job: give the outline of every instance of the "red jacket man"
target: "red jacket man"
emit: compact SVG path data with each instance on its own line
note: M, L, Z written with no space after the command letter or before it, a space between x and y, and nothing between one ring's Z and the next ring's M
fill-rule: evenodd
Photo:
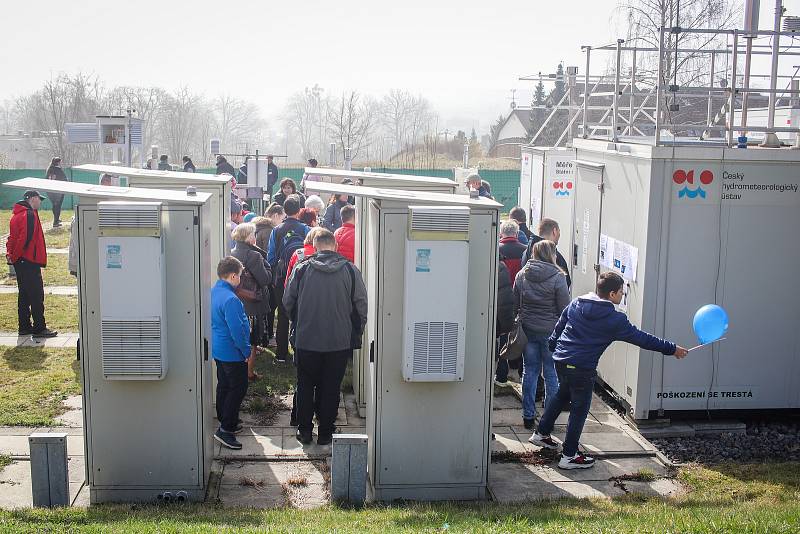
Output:
M47 255L44 235L38 213L43 198L37 191L29 190L24 193L23 200L15 204L10 222L10 230L6 245L6 254L7 262L14 265L18 286L18 308L19 334L37 337L52 337L58 334L46 328L44 313L44 291L41 270L47 263Z
M349 204L341 208L342 226L335 231L334 235L337 245L337 252L346 258L349 262L354 262L355 236L355 208Z

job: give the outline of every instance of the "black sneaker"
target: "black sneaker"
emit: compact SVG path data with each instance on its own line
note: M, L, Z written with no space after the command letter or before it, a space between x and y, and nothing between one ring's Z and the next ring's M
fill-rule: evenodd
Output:
M326 445L330 445L332 442L332 435L326 435L324 436L319 436L318 435L317 444L322 446Z
M214 435L214 439L220 443L225 447L235 450L242 450L242 445L235 437L232 433L226 432L219 428Z
M56 337L59 333L46 328L38 331L30 332L34 338L49 338Z
M296 438L298 442L305 445L311 443L313 439L311 432L305 432L298 429L296 432Z
M524 428L530 430L534 428L534 423L535 421L532 417L531 419L523 418L523 420Z
M592 457L583 453L579 453L572 457L562 456L558 463L558 468L568 470L577 469L584 469L593 467L595 463L595 459Z

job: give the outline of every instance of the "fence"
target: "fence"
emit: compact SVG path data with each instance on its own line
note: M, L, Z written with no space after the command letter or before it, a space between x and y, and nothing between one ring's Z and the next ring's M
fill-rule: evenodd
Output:
M492 194L498 202L502 203L504 207L503 211L507 212L518 203L518 191L520 179L520 170L481 170L479 175L491 185ZM373 167L371 171L399 174L452 178L452 170L444 169L407 169L377 168ZM45 169L9 169L0 171L0 184L26 177L32 177L45 178ZM10 209L21 197L21 191L12 188L0 187L0 209ZM82 183L97 183L99 177L97 173L76 170L68 167L65 172L71 181ZM279 179L286 177L292 178L298 185L303 175L303 168L285 168L279 170ZM66 196L63 205L63 209L70 209L74 206L72 196ZM198 172L213 174L215 169L198 169ZM43 209L50 210L50 204L46 199L43 204Z

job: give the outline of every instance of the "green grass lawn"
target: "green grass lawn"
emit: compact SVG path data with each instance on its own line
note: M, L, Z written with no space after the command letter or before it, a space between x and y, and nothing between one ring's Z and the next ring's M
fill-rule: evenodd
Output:
M69 273L68 268L68 256L65 254L48 254L48 266L42 270L42 274L45 286L73 286L77 285L77 278ZM0 281L0 285L4 285L17 286L16 280L7 276L8 270L4 268L2 269L3 277Z
M69 224L73 216L73 210L62 210L61 219L63 226L59 228L52 228L53 215L50 210L40 210L39 215L45 234L45 240L48 248L67 248L69 243L70 228ZM6 235L9 231L9 221L13 210L0 210L0 235Z
M45 315L47 326L60 332L78 332L78 301L76 296L45 295ZM17 293L12 294L0 294L0 332L16 332L18 328L17 307Z
M687 486L687 494L671 499L650 498L632 495L612 500L563 500L515 505L438 503L426 504L371 505L362 510L344 509L333 506L308 511L289 509L261 511L249 509L225 509L215 505L153 506L108 505L82 509L0 511L0 528L5 532L126 532L145 533L178 532L196 533L205 532L457 532L481 533L632 532L689 532L696 533L745 532L797 532L800 524L800 464L768 464L709 468L691 467L682 470L678 476Z
M68 396L80 393L79 374L79 366L74 348L64 349L29 347L3 347L0 352L0 425L49 426L54 425L54 417L64 412L62 401Z

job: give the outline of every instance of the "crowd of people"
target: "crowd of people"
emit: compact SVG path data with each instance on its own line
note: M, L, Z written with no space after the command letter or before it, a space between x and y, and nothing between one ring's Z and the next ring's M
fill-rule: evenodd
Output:
M327 204L317 195L304 196L289 177L283 179L273 201L261 215L253 212L232 192L228 254L217 266L218 281L212 290L212 354L217 363L217 415L220 425L213 436L227 448L242 448L235 435L243 429L238 414L250 382L260 378L256 370L259 346L274 348L276 363L288 362L291 352L297 375L291 425L297 427L296 439L305 445L311 442L315 415L318 423L318 444L331 444L342 381L348 360L359 346L367 316L367 295L362 277L354 262L356 213L353 197L333 194ZM688 349L638 330L617 307L625 295L625 280L613 271L599 274L594 292L572 299L569 265L558 249L561 232L558 222L548 218L540 219L535 234L527 225L525 209L514 207L499 228L499 264L497 286L497 361L494 380L497 387L507 386L512 368L520 376L522 388L522 422L526 429L534 430L537 413L537 393L542 392L544 411L529 441L543 448L563 450L558 465L565 470L592 467L595 459L577 448L589 410L598 361L612 341L625 341L649 350L684 358ZM47 338L58 334L45 326L42 270L47 264L47 253L38 212L44 197L31 189L14 206L6 248L6 262L13 266L17 276L19 334ZM473 196L491 198L491 187L475 173L466 180ZM566 408L570 413L563 445L550 436L557 417ZM516 360L499 357L514 352L502 349L524 334L524 349ZM51 180L66 180L60 158L54 158L45 175ZM216 167L235 186L234 168L220 155ZM50 193L55 227L60 226L61 195ZM195 171L191 159L185 156L184 171ZM70 253L70 271L77 275L77 265ZM111 185L111 175L102 175L100 184ZM239 179L246 180L246 163L239 171ZM301 186L314 177L304 176ZM169 165L165 155L159 164Z
M285 178L262 216L248 211L247 204L233 194L231 200L230 255L220 261L217 272L219 280L212 290L212 354L217 362L217 414L220 425L214 436L223 446L234 449L242 448L235 435L241 430L239 411L249 383L260 378L256 368L257 346L273 348L276 364L287 362L291 353L297 376L291 424L297 427L296 439L304 444L311 443L315 414L318 422L317 443L324 445L332 442L342 379L353 350L359 346L366 319L366 290L361 274L353 264L355 244L355 209L346 195L334 195L327 206L318 195L302 195L290 178ZM227 162L221 157L222 169Z
M562 451L558 466L563 469L591 468L595 459L580 450L578 443L589 411L598 362L605 349L614 341L625 341L653 351L682 358L688 353L684 348L641 331L631 324L624 313L616 309L623 296L625 280L613 271L599 274L596 291L571 300L569 266L557 248L561 233L558 223L552 219L542 218L535 234L527 227L525 210L516 206L509 212L509 219L500 225L497 313L497 361L494 384L500 388L508 385L510 366L518 370L522 385L522 418L525 429L533 430L537 413L536 402L540 379L543 383L543 412L529 441L539 447ZM510 361L499 356L513 354L505 348L519 329L523 332L526 342L520 358ZM564 441L561 445L551 435L556 419L566 408L570 412Z

